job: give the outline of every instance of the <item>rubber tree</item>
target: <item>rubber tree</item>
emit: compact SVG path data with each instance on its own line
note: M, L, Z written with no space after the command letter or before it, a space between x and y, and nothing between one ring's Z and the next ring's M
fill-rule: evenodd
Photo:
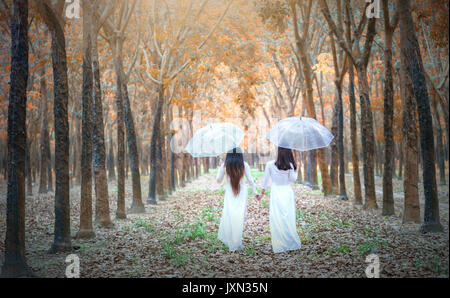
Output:
M389 8L389 0L383 0L382 3L384 22L384 38L385 42L384 47L384 66L385 70L384 81L384 123L383 127L385 148L384 149L384 161L383 184L383 200L382 215L394 215L394 203L392 179L393 179L394 147L393 125L394 113L393 67L392 62L393 53L392 51L393 35L399 19L397 14L394 15L393 20L390 19Z
M159 194L162 194L161 186L163 185L162 169L162 150L165 143L164 138L161 131L164 107L167 103L166 94L167 87L196 59L190 57L184 62L180 63L181 51L186 40L193 31L193 24L197 21L205 6L208 0L204 0L200 3L197 12L193 7L195 1L190 1L184 17L185 21L179 28L170 26L164 26L164 21L170 21L170 9L157 6L158 2L153 1L152 13L152 17L148 19L148 26L151 30L149 35L145 39L145 46L141 47L145 62L144 66L145 70L139 76L143 85L151 85L156 91L156 103L153 115L152 132L150 148L150 167L149 190L147 201L148 204L157 204L156 200L157 188L160 188ZM233 1L229 0L221 16L198 46L194 48L194 51L200 51L214 32L225 16ZM167 28L175 31L168 34L175 37L161 42L156 39L156 28ZM164 13L166 19L161 19L159 15ZM188 172L192 175L192 169Z
M98 49L98 34L104 23L113 12L116 4L116 1L110 1L105 4L101 0L91 1L92 16L94 11L100 11L102 12L99 18L93 18L90 25L91 31L90 37L91 39L91 49L92 77L93 81L92 92L92 119L93 131L92 135L93 149L93 166L95 181L96 205L96 213L95 215L96 221L102 228L111 228L113 225L110 216L108 188L106 168L106 151L103 116L103 100L102 96L100 72Z
M400 27L401 67L404 69L405 73L411 80L419 118L420 137L423 177L423 182L425 198L424 223L421 227L421 232L443 232L443 227L440 222L439 213L439 203L437 189L434 147L434 136L431 111L427 88L424 68L420 48L415 31L414 22L411 13L410 4L409 0L399 0L397 2L400 18Z
M69 163L70 150L68 114L68 102L69 92L68 87L67 64L64 27L65 22L63 17L65 0L57 0L54 6L49 0L39 0L37 6L40 13L52 36L52 57L54 88L54 109L55 155L55 210L54 241L49 251L51 253L56 253L62 251L71 250L70 221L70 186Z
M114 64L117 78L117 103L118 114L118 123L121 122L118 131L118 144L120 152L118 152L119 159L118 170L118 177L120 185L124 183L120 167L124 158L124 154L122 148L123 139L121 129L124 122L127 136L129 159L132 175L132 187L133 195L132 204L128 212L131 213L145 213L145 208L142 199L139 159L139 153L137 147L136 131L129 97L127 84L131 73L134 67L138 54L137 50L127 72L124 68L123 57L123 46L126 39L126 31L137 4L137 0L131 2L127 1L120 1L120 10L117 16L114 14L103 23L104 36L111 48L113 55ZM120 201L123 202L124 190L121 186ZM139 46L139 41L140 37L138 37L138 44L137 49ZM123 111L123 119L122 116L122 109Z
M303 22L302 32L301 36L298 25L299 21L297 15L297 2L290 0L289 4L291 11L292 22L294 27L294 34L297 53L302 67L303 75L306 91L306 106L309 117L316 118L316 112L314 104L312 77L312 67L308 58L308 51L307 47L309 40L309 36L311 13L313 1L309 0L305 9L302 5L300 8L306 10L302 13L304 17ZM316 171L315 162L317 158L322 178L322 190L325 195L330 195L332 192L332 188L331 181L326 162L326 149L320 149L309 152L312 164L313 177L317 177L314 172Z
M373 126L373 117L371 108L369 86L367 75L367 69L371 53L372 46L376 32L376 18L367 19L365 11L368 5L368 3L361 14L362 16L359 24L355 24L350 0L345 0L344 6L346 17L354 29L356 29L351 39L345 38L345 34L336 24L332 17L326 0L320 0L321 11L325 18L331 31L337 40L339 45L346 53L349 61L356 70L358 81L358 89L360 98L361 110L361 138L362 148L365 198L364 207L370 209L374 209L378 208L376 201L374 169L374 156L375 140ZM367 27L367 31L362 49L359 45L361 37L365 27Z
M92 59L91 55L92 51L92 22L93 20L91 2L90 0L83 0L82 4L83 8L83 59L82 72L83 76L82 87L82 137L81 160L81 189L80 212L80 229L77 234L77 238L91 238L95 237L92 221L92 136L92 95L93 89Z
M26 262L25 251L25 169L26 147L27 138L26 133L26 104L27 96L26 94L29 71L28 56L29 50L28 46L29 42L28 35L28 0L13 0L13 16L10 25L12 42L11 49L11 66L9 100L8 113L8 139L7 144L8 152L7 171L8 175L7 194L6 227L5 250L5 256L2 268L2 277L15 277L28 276L31 272Z

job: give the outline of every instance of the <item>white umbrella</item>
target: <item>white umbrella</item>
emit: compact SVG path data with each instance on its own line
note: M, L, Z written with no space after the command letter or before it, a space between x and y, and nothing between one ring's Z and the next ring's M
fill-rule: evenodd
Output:
M188 144L185 149L188 152L194 157L215 157L227 152L239 146L244 138L245 134L240 128L233 124L229 123L214 123L198 130Z
M279 147L303 151L307 151L322 148L329 146L334 137L328 129L319 123L316 119L296 116L284 119L278 122L272 130L267 134L267 138L273 143Z

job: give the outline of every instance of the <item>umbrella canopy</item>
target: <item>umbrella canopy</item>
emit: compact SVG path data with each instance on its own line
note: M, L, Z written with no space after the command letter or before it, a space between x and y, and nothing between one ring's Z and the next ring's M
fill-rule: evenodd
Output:
M227 152L239 146L244 138L245 134L238 126L230 123L214 123L198 130L188 144L185 149L188 152L194 157L215 157Z
M334 137L328 129L319 123L316 119L304 117L299 117L297 116L284 119L278 122L272 130L267 134L267 138L273 143L279 147L303 151L307 151L326 147L330 144Z

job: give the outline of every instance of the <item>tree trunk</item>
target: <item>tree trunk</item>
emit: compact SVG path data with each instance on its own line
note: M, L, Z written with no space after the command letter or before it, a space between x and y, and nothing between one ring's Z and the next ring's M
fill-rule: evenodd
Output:
M443 141L443 137L442 128L440 124L439 119L437 119L438 125L436 126L437 132L437 142L438 158L440 177L440 185L443 186L447 185L445 173L445 153Z
M42 66L41 73L40 86L41 100L40 104L41 114L41 118L40 143L40 178L39 193L44 194L42 193L47 193L47 167L49 167L47 156L47 147L46 142L48 138L48 131L47 108L47 90L45 74L45 68L46 67Z
M436 152L436 163L439 168L440 180L439 182L441 186L446 186L445 169L445 147L443 143L443 131L440 120L440 114L437 107L437 100L435 96L432 101L432 106L434 117L436 132L436 145L437 143Z
M8 118L8 174L7 197L6 224L5 253L5 257L2 269L2 277L17 277L30 275L30 271L26 263L25 252L25 183L26 133L26 103L27 97L26 93L29 69L28 68L28 0L13 0L13 16L11 22L11 34L12 38L11 55L11 67Z
M59 20L61 17L54 14L56 13L63 14L63 6L58 4L60 12L56 12L44 2L42 11L43 17L51 32L52 38L52 56L54 87L54 109L55 155L55 212L54 241L52 246L48 252L55 253L71 249L70 224L70 191L69 160L70 152L69 147L70 143L69 136L68 109L68 87L67 66L64 27Z
M145 208L142 199L141 183L140 178L139 156L137 148L136 135L135 128L128 92L127 86L125 81L122 81L122 87L125 122L127 136L129 160L131 170L132 178L132 188L133 196L131 208L127 211L130 213L134 213L137 214L141 213L145 213ZM121 72L123 73L123 69Z
M119 219L126 219L125 198L125 135L124 120L123 99L122 84L122 78L116 70L116 98L117 118L117 188L117 204L116 217ZM115 62L116 66L115 67L116 69L120 69L120 57L118 57L118 45L112 44L111 49L112 47ZM114 42L119 43L116 39Z
M336 138L332 142L330 146L331 163L330 164L330 178L334 193L337 194L339 185L338 180L338 175L339 159L337 139L338 135L338 99L337 90L335 93L335 100L333 109L332 120L331 132Z
M33 195L32 186L32 177L31 170L32 166L30 162L30 154L31 146L30 141L27 141L26 154L26 172L27 190L27 196L31 196Z
M114 181L116 180L115 167L114 147L112 135L112 128L110 128L109 139L109 146L108 165L108 178L110 181Z
M409 0L398 0L398 6L400 18L400 41L402 57L402 66L407 75L411 78L414 94L416 100L419 118L420 136L423 175L423 180L425 199L424 222L421 228L422 232L434 232L443 231L439 216L439 204L437 190L434 149L434 140L432 123L432 119L422 59L418 42L415 32L414 23L411 14Z
M413 89L411 79L402 67L400 72L401 82L402 113L403 135L403 143L404 143L402 155L405 159L403 184L404 192L404 205L403 222L420 222L420 209L418 187L418 149L417 132L416 109L416 104L413 95Z
M338 141L337 139L338 144L339 164L339 200L348 200L347 193L346 194L345 171L344 148L344 127L343 110L342 93L342 89L340 85L336 83L337 93L337 104L338 114L337 112L338 120L337 118L338 126Z
M77 234L77 238L86 239L95 237L92 222L92 138L92 100L93 84L92 61L92 40L91 36L92 32L91 28L92 24L92 9L87 1L89 0L83 0L83 7L84 12L83 19L83 64L82 68L83 74L82 97L82 138L81 161L81 190L80 213L80 229Z
M98 53L97 34L91 26L92 54L93 95L92 93L93 103L92 109L93 127L93 167L95 178L96 208L96 220L99 225L104 228L111 228L113 225L110 216L109 198L106 168L105 143L103 113L102 98L100 78L100 74Z
M384 89L384 141L385 145L384 156L383 191L383 200L382 215L386 216L395 214L394 209L393 187L392 183L393 171L392 169L394 160L394 149L393 126L394 110L393 112L394 100L393 82L392 63L392 39L393 31L389 23L389 13L387 7L387 0L383 0L385 7L385 38L384 61L385 70Z
M361 133L363 157L363 167L364 177L365 197L364 208L373 209L377 209L374 174L374 157L375 141L373 129L373 117L370 103L369 90L369 86L367 78L367 68L363 65L358 65L357 68L358 81L361 107Z
M162 118L162 114L164 102L164 91L163 86L158 86L158 91L156 107L154 114L151 141L150 169L149 186L149 192L147 200L147 204L156 204L156 183L160 181L161 177L161 160L158 155L158 150L161 131L161 127L160 123Z
M350 133L352 153L352 172L353 176L354 196L354 203L357 205L362 205L362 196L360 176L359 169L359 151L357 137L356 103L355 89L354 76L354 67L350 62L348 67L349 81L348 90L349 94L350 116ZM346 30L345 32L347 41L350 42L351 40L351 27L349 18L348 13L345 13L345 24Z
M316 160L318 160L322 178L323 191L324 195L330 195L332 192L332 188L330 176L328 172L328 167L326 163L326 149L320 149L318 150L314 150L310 152L310 158L312 173L311 182L317 185L317 175ZM310 68L305 55L301 55L302 59L306 87L307 89L307 105L308 113L310 117L315 119L316 115L313 98L313 91L312 84L310 76Z
M403 177L404 159L403 148L403 143L400 143L399 147L399 151L401 155L400 157L399 164L399 173L398 175L399 179L402 179Z
M170 175L171 187L171 191L175 191L176 189L176 187L175 182L176 184L175 177L175 155L173 151L171 149L169 153L170 155ZM171 123L173 119L173 111L172 107L169 106L169 112L168 114L169 118L169 122ZM171 129L170 138L169 140L171 141L173 136L172 130Z
M46 136L45 134L45 149L47 157L47 192L52 192L53 190L53 171L52 173L53 165L51 152L50 145L50 138L51 134L47 134Z

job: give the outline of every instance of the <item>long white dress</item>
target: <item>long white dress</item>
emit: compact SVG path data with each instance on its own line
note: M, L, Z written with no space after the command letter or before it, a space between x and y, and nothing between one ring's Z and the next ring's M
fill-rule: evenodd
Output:
M271 239L272 246L274 253L278 253L300 249L301 245L300 239L297 232L296 225L296 211L294 193L291 187L290 183L297 181L297 173L292 164L290 170L280 170L275 166L275 161L267 162L262 189L266 189L268 185L269 179L271 176L272 180L270 195L270 213L269 217L270 221Z
M230 184L228 175L224 175L226 174L225 166L223 164L219 169L217 176L217 182L221 184L225 176L227 176L225 188L224 207L218 233L218 239L222 241L229 249L231 251L242 249L242 237L244 225L244 221L247 211L248 190L243 178L241 181L240 193L236 196L234 194ZM252 188L254 194L258 193L250 172L249 164L245 163L245 175L249 184Z

